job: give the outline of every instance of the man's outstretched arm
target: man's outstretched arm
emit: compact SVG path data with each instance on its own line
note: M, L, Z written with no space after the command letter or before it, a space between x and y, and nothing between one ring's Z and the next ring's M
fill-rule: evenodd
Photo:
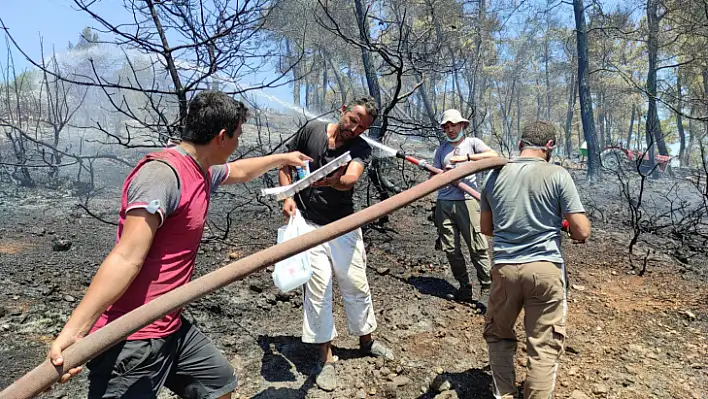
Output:
M94 277L83 298L75 309L57 338L52 342L48 355L53 364L58 366L64 363L60 352L85 336L103 312L123 295L141 269L161 220L159 214L151 214L143 208L129 211L124 224L121 238L100 266ZM82 370L79 366L61 377L61 382L65 382Z
M489 158L497 157L499 156L497 152L491 149L489 149L485 151L484 152L472 154L473 153L468 154L471 161L475 161L484 159Z
M486 151L479 153L470 153L451 157L450 160L451 163L459 163L471 161L476 161L488 158L498 157L499 156L497 152L491 149L487 149Z
M228 163L229 172L228 177L220 184L229 184L244 183L252 180L262 175L272 169L284 166L304 166L304 160L312 161L311 158L299 152L295 152L243 159Z

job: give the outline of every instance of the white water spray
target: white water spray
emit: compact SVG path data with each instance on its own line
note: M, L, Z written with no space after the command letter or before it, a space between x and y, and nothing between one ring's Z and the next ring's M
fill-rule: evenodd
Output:
M251 92L266 99L267 99L296 113L302 114L309 118L324 122L335 123L337 122L330 118L315 115L315 114L303 107L284 101L277 97L265 93L263 89L256 89ZM378 158L383 158L396 157L397 151L396 149L389 147L365 135L359 136L369 144L379 150ZM243 90L236 82L231 79L216 76L215 78L224 83L232 85L238 90Z
M376 148L376 149L380 150L382 157L395 157L397 153L395 149L387 146L371 138L364 135L359 136L369 144Z
M265 93L264 90L259 88L260 89L252 89L251 92L256 95L264 98L268 100L292 111L304 115L310 119L315 119L319 121L326 122L334 122L330 118L326 118L322 116L318 116L303 107L298 106L294 104L286 102L275 96Z
M120 58L126 57L134 61L138 60L151 63L157 62L165 66L164 60L153 54L144 54L132 49L125 49L118 46L102 46L78 50L71 50L63 54L56 54L57 59L67 64L71 64L75 59L84 59L90 56L99 59L104 59L107 65L121 65ZM264 99L268 102L276 104L297 114L303 115L309 119L332 123L337 123L332 118L318 115L301 106L283 100L273 95L268 94L263 88L244 87L232 78L220 73L213 73L207 80L215 81L236 91L247 92ZM382 158L395 157L398 151L369 137L361 135L364 140L377 150L375 156ZM177 59L176 63L181 72L191 71L205 74L209 73L205 68L195 65L189 61Z
M84 49L73 49L62 53L54 54L54 57L68 69L75 65L77 60L83 60L87 59L100 60L103 69L109 69L113 68L112 73L116 73L124 63L126 59L130 60L136 67L140 71L146 68L146 65L152 65L156 64L166 69L167 65L164 59L156 54L146 54L133 49L109 44L105 44L101 46L94 46ZM326 122L334 122L329 118L319 116L303 107L293 104L267 93L265 88L245 86L228 76L218 72L212 73L205 67L199 66L188 60L178 59L174 60L179 73L187 80L192 73L200 74L209 77L203 81L208 84L212 82L218 82L228 89L246 94L252 94L265 100L266 103L275 104L297 114L304 115L306 118ZM80 76L74 78L80 80Z

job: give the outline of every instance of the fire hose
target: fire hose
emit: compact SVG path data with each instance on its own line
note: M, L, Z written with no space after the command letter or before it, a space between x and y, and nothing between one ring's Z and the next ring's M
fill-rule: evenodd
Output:
M444 172L442 170L434 167L424 160L419 160L401 151L396 152L396 157L403 159L417 166L422 170L438 175ZM462 182L457 181L451 183L455 185L463 191L470 195L474 198L480 201L480 194L470 186Z
M419 160L399 150L396 154L396 157L400 158L412 163L417 166L422 170L435 174L440 174L444 172L441 169L435 168L424 160ZM481 200L480 194L470 186L462 182L457 181L452 183L462 190L470 195L477 200ZM561 229L569 239L571 235L568 221L563 218ZM577 243L584 243L584 241L574 241Z
M22 399L34 397L48 388L70 369L81 365L123 340L127 337L155 320L196 300L214 291L287 258L326 242L376 220L382 216L393 212L453 182L471 174L501 167L508 161L502 158L489 158L482 160L463 164L448 172L439 174L419 184L388 199L299 237L268 248L224 266L161 296L150 302L139 307L117 319L65 349L62 354L64 361L63 366L54 366L48 359L0 392L0 399Z

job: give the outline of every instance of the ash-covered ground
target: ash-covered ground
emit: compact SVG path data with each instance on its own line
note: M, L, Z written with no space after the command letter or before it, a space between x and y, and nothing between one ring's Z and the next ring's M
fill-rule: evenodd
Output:
M392 214L385 228L365 227L370 282L379 325L376 335L394 349L397 360L390 362L358 356L356 339L348 336L341 299L335 294L337 328L342 336L335 341L339 388L330 394L319 390L308 376L317 358L316 348L301 343L302 303L300 289L284 295L274 286L268 268L189 305L184 312L231 358L241 382L235 398L491 398L489 362L482 334L483 318L468 306L443 299L455 286L443 253L434 250L435 230L428 218L434 199L432 195ZM626 252L631 233L626 202L615 182L588 184L580 171L574 173L595 229L587 244L564 243L570 278L567 350L559 367L556 398L708 398L708 335L706 262L699 248L687 248L664 230L642 234L633 258ZM115 240L115 227L99 221L75 206L77 199L67 189L24 189L0 183L0 388L7 385L43 361L48 346L82 296L92 276ZM277 230L284 222L277 201L258 198L258 190L271 176L248 186L225 188L212 202L209 224L197 263L197 277L274 244ZM115 222L119 204L120 182L128 171L127 167L105 172L109 183L89 204L92 213ZM42 396L49 398L85 398L87 386L84 374ZM403 172L390 167L388 174L414 183L425 177L408 165ZM367 206L367 194L375 191L365 180L356 190L359 207ZM649 183L646 194L657 198L666 194L667 181ZM520 345L517 366L519 383L525 378L524 343ZM643 277L636 274L644 261L647 272ZM523 343L523 331L519 322L518 334ZM160 397L171 397L167 390Z

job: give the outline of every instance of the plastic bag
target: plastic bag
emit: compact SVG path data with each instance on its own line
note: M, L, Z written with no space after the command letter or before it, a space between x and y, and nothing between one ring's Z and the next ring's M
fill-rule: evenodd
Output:
M313 271L310 264L308 253L310 251L305 251L276 263L272 276L275 285L283 292L288 292L304 284L311 278ZM290 217L288 224L278 229L278 235L277 242L278 244L297 237L306 232L307 223L302 215L296 210L295 215Z

